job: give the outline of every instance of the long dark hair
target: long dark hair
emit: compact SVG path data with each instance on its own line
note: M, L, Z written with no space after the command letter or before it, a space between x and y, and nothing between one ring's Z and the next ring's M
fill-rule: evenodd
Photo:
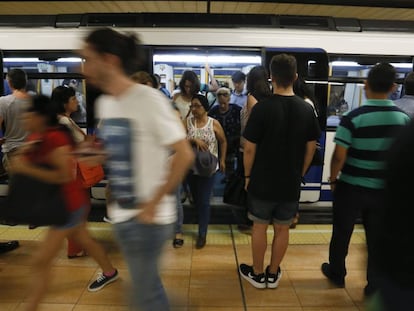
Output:
M70 98L76 95L76 94L75 90L71 87L65 86L57 86L53 91L51 97L51 101L56 105L57 113L61 114L65 112L65 104L67 104L68 103Z
M246 88L248 93L256 97L256 99L265 98L271 96L272 94L268 81L268 74L266 70L263 66L254 66L250 71L247 76L247 83Z
M185 71L184 71L180 81L179 84L180 91L181 93L185 93L185 81L190 81L192 84L192 86L189 94L188 95L192 96L198 93L200 90L201 85L197 75L194 71L187 70Z

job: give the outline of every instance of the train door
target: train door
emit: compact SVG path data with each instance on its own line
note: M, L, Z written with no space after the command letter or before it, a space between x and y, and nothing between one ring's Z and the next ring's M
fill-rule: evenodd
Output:
M286 53L295 56L297 62L299 78L303 80L307 88L313 92L316 110L322 134L319 140L319 146L317 151L322 157L325 153L326 121L326 108L328 88L328 55L323 49L312 49L302 48L298 49L280 48L267 48L263 51L264 66L268 69L272 57L277 54ZM323 169L323 165L312 166L304 177L306 183L303 184L300 199L300 203L311 203L319 201L321 192Z
M216 93L211 80L213 77L209 76L206 66L210 68L211 72L219 87L234 88L231 77L234 72L239 70L246 73L253 67L262 64L261 49L257 48L246 48L200 47L155 47L153 53L153 71L160 76L162 87L166 87L172 96L175 92L179 91L179 83L184 71L189 70L195 72L201 83L201 91L204 92L209 100L211 106L216 105ZM222 204L222 199L225 183L225 176L219 171L215 176L215 183L213 189L213 202ZM234 165L243 165L235 160Z

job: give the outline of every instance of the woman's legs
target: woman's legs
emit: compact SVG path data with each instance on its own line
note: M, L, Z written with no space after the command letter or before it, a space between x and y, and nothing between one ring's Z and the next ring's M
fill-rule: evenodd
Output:
M87 229L85 222L73 229L71 237L99 264L104 274L112 274L115 270L102 246L92 238Z
M72 258L81 257L86 255L86 252L84 248L72 238L68 236L67 241L67 254L68 258ZM90 190L89 188L87 193L88 201L88 206L89 207L85 208L85 212L83 216L82 216L85 222L86 222L90 211Z
M88 229L86 227L86 223L82 223L82 224L76 227L72 232L71 237L95 260L101 268L104 274L110 274L116 270L112 265L105 251L101 245L93 239L89 233Z
M61 249L64 239L69 235L72 229L60 230L52 228L48 230L46 237L34 257L31 288L28 299L27 311L35 311L39 303L47 288L48 283L49 283L51 268L53 260Z
M190 175L190 186L195 204L198 213L199 233L199 238L203 239L205 245L205 241L207 233L208 225L210 217L210 197L214 182L214 175L210 177L203 177L194 175ZM200 241L199 249L204 246Z

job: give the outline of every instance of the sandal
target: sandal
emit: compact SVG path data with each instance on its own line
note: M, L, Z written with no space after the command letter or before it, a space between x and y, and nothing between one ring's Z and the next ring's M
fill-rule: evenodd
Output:
M80 251L80 252L73 255L69 255L69 254L67 255L68 259L73 259L87 256L87 255L86 251L82 250L84 251Z
M176 238L172 241L174 242L172 243L174 248L181 248L183 246L184 242L184 241L185 240Z

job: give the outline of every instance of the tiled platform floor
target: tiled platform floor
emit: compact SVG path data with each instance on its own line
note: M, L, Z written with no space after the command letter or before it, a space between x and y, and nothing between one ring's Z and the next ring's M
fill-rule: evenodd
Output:
M362 292L365 282L366 251L363 228L357 226L353 235L347 261L348 273L345 290L332 287L320 272L320 264L328 259L328 244L331 232L331 225L299 225L291 232L289 248L282 264L283 275L279 288L274 290L269 289L259 290L239 278L237 271L237 264L243 262L251 264L250 236L238 232L232 225L210 225L207 246L201 250L195 249L196 225L185 225L185 246L180 249L173 249L171 244L166 245L162 263L162 276L169 296L173 311L271 311L356 311L365 309ZM90 228L93 234L105 247L113 263L120 271L121 279L96 293L89 293L86 288L99 271L96 263L89 257L68 260L63 248L53 268L54 279L39 311L128 311L126 296L129 280L125 264L114 241L110 225L105 223L90 223ZM23 311L26 295L26 289L30 274L31 255L39 245L45 229L29 230L25 227L18 226L14 227L0 226L0 240L18 239L22 246L14 251L0 256L0 311ZM269 243L272 235L269 230Z

